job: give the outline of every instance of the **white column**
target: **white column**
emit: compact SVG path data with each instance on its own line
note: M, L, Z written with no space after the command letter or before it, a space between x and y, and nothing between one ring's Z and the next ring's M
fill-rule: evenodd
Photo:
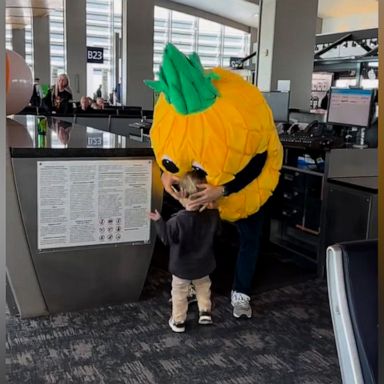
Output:
M260 38L258 80L258 87L264 91L277 90L277 80L291 80L291 96L290 107L309 111L310 105L311 81L312 77L318 5L318 0L263 0L262 8Z
M13 28L15 29L12 29L12 42L13 50L24 58L25 58L25 30L24 28L18 29Z
M66 45L67 70L70 80L74 100L80 100L81 96L86 95L87 87L87 82L86 41L86 0L65 0L65 23Z
M0 18L1 22L0 33L0 128L1 126L0 133L0 308L2 308L0 315L0 378L5 380L5 310L5 265L6 243L6 200L5 167L6 159L5 155L8 150L6 143L6 119L5 115L6 96L5 66L6 62L5 45L5 1L0 1Z
M123 11L122 24L123 28L122 39L122 103L126 105L137 106L141 106L145 109L153 109L153 91L144 85L143 80L148 79L153 79L153 44L154 22L154 0L130 0L128 1L123 1Z
M33 33L34 55L34 71L35 77L40 79L40 84L46 84L50 85L51 80L50 67L50 51L49 28L49 15L45 16L33 17Z

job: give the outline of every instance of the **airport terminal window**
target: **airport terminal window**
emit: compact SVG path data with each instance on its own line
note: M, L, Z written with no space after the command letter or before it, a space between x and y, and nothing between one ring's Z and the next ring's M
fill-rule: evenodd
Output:
M50 55L51 77L51 84L54 84L58 75L58 74L66 72L66 54L64 40L65 42L64 33L64 14L63 10L55 10L50 13L49 18L50 40Z
M224 29L223 48L222 61L222 65L229 67L230 63L230 57L245 57L249 55L250 51L250 34L244 32L230 27L225 26Z
M121 0L87 0L86 6L87 18L87 46L95 46L104 48L104 64L92 65L88 64L87 73L87 94L91 97L101 83L103 86L103 96L107 98L114 85L114 77L115 65L113 59L114 33L119 33L121 36L121 19L122 15ZM55 82L58 74L66 71L66 58L65 45L64 22L64 13L62 10L50 12L50 41L51 73L51 85Z
M25 26L25 57L26 63L30 66L31 70L33 74L33 39L32 26L31 24Z
M104 48L104 64L87 64L87 95L92 97L101 83L102 86L102 96L107 99L109 95L112 91L115 83L115 71L114 46L115 32L121 36L122 5L121 0L87 0L86 5L86 24L87 46L100 47Z
M199 19L198 28L198 44L197 51L204 66L212 67L221 65L221 53L220 49L221 47L222 27L220 24L207 20Z
M12 38L12 33L11 26L8 24L6 24L6 49L11 50L13 49Z
M199 53L203 66L209 67L216 66L229 66L229 57L233 56L242 57L249 55L250 51L250 34L243 31L228 27L211 21L186 14L155 6L154 15L154 73L158 73L164 47L167 42L172 42L184 53L188 54L194 51Z

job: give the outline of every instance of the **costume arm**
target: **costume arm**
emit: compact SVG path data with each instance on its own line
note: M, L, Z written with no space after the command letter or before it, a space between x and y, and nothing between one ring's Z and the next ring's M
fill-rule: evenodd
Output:
M245 168L235 175L235 178L231 181L225 184L226 191L228 195L238 192L244 188L261 174L263 168L265 164L267 156L267 152L263 152L263 153L255 155L250 161Z
M257 177L244 188L237 193L233 193L219 201L219 208L221 217L226 220L233 221L246 217L258 211L263 204L268 200L278 183L283 157L283 150L276 129L272 129L269 133L269 138L267 148L267 158L263 168L259 176Z

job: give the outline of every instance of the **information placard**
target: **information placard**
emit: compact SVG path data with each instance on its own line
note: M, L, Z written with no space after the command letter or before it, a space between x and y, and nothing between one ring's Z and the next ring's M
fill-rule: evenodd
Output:
M128 242L148 242L150 237L150 224L147 215L150 210L152 182L152 159L130 159L126 160L64 161L38 161L37 166L37 193L38 249L44 249Z

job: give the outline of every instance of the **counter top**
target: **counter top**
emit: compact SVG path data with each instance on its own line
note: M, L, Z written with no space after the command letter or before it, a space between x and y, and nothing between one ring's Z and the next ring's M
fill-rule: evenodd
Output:
M378 188L378 177L370 176L366 176L368 177L345 177L329 178L328 181L330 183L342 184L343 185L353 187L360 189L367 190L371 192L376 192L377 194Z
M71 123L52 117L47 117L47 131L45 135L38 135L37 123L38 117L31 115L17 115L7 119L7 140L10 151L12 157L116 157L139 156L153 156L153 152L148 138L138 129L137 135L130 134L128 137L118 135L93 128Z

